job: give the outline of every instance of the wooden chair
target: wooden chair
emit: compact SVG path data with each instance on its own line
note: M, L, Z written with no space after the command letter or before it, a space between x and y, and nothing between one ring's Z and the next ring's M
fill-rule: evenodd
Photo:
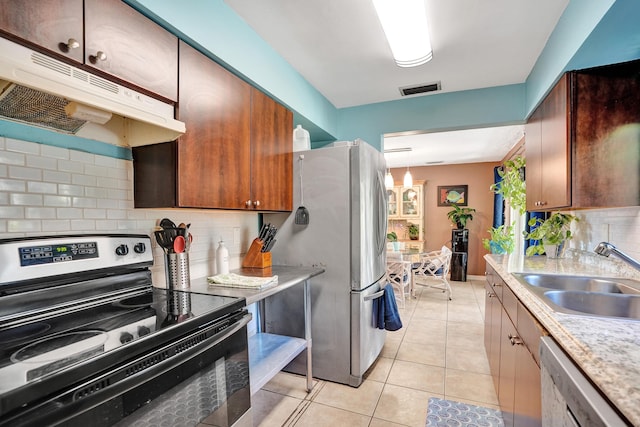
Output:
M448 300L451 300L452 290L447 278L450 268L452 252L447 246L443 246L440 251L433 251L426 253L419 254L419 262L413 264L412 273L413 271L413 282L418 284L418 280L422 280L422 285L433 288L439 289L447 293Z

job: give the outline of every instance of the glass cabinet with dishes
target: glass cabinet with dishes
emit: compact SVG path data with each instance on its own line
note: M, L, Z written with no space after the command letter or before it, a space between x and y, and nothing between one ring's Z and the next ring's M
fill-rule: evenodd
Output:
M412 187L406 188L401 185L392 187L387 189L388 199L388 232L395 232L400 245L404 249L422 251L424 246L424 238L425 234L424 225L424 202L423 195L425 182L421 181L416 181Z

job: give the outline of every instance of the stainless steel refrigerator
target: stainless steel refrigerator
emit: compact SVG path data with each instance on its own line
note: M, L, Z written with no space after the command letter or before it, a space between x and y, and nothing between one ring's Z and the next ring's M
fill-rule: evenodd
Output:
M290 214L265 214L264 220L279 226L276 245L272 251L274 264L289 265L321 266L326 269L324 273L311 279L312 351L313 377L355 386L361 385L363 375L379 355L385 341L385 331L375 327L373 320L373 300L383 293L386 255L387 197L384 185L385 161L382 153L362 140L346 143L335 143L329 147L294 153L294 211ZM304 336L301 289L292 288L267 300L264 309L265 332ZM295 209L301 204L300 184L303 190L304 205L309 211L309 225L295 225ZM305 373L305 358L299 357L285 369L299 373Z

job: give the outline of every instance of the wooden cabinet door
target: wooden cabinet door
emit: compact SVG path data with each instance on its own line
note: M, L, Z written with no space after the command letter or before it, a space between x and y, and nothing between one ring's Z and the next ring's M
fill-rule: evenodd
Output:
M177 101L178 39L173 35L120 0L85 0L85 43L84 62L89 66L160 95L172 101Z
M14 0L0 0L0 29L7 37L35 47L39 47L82 63L83 59L83 0L40 0L36 1ZM70 48L68 44L71 38L79 44Z
M543 116L541 124L541 197L542 207L546 210L567 207L571 206L571 139L569 121L569 75L565 74L554 87L543 103Z
M541 373L539 365L539 344L541 336L546 333L542 327L522 304L518 301L517 329L520 340L516 345L516 358L514 406L514 425L520 427L538 427L542 424L541 381Z
M205 207L228 209L245 209L245 202L251 199L250 174L251 174L250 117L251 89L249 85L185 43L180 42L180 95L178 113L179 119L186 123L186 133L178 139L178 205L182 207Z
M505 310L502 310L501 323L502 329L500 343L500 366L499 381L498 398L504 421L506 427L510 427L514 426L514 411L515 385L515 375L517 359L517 349L512 340L517 337L517 330Z
M526 186L526 206L528 211L537 211L541 209L542 192L541 188L542 184L542 180L541 176L542 168L541 161L542 150L541 143L542 131L541 126L543 111L543 105L540 105L534 112L529 119L525 127L525 146L526 168L525 172Z
M499 301L490 283L488 281L485 286L486 293L485 300L485 334L484 339L485 347L496 394L499 393L500 357L500 346L502 309Z
M292 112L257 89L251 88L251 200L253 209L264 211L291 211L293 201L292 152L293 148L292 144L293 118Z

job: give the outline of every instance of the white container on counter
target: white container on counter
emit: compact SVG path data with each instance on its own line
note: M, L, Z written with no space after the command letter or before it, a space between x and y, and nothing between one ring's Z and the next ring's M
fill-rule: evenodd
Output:
M216 251L216 264L217 274L225 274L229 273L229 254L228 249L224 246L224 242L221 240L218 247Z

